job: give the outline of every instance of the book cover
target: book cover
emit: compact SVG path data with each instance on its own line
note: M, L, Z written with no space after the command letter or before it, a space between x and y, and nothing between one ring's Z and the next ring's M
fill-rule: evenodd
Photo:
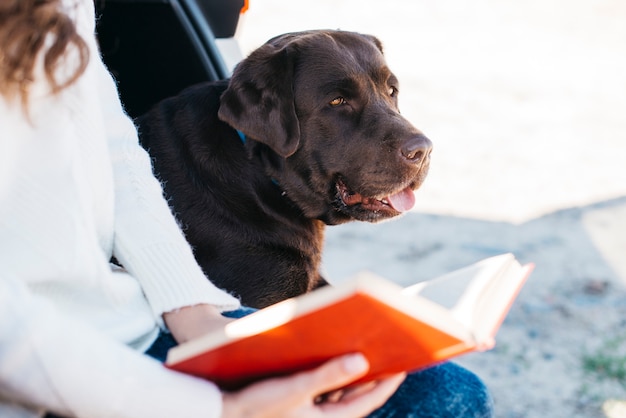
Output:
M328 286L304 295L284 301L229 324L222 330L171 349L165 365L169 368L211 380L226 390L237 389L260 379L288 374L315 367L338 355L361 352L369 359L370 371L359 382L377 379L397 372L417 370L471 351L491 349L495 342L495 335L532 268L532 264L521 266L511 254L489 258L467 268L405 289L370 273L363 273L337 286Z

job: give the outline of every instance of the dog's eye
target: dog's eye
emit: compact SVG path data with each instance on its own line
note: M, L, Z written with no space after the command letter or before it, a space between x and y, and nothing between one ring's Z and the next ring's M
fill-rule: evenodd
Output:
M391 97L395 97L398 93L398 89L395 87L390 87L388 91L388 92Z
M333 107L336 107L342 105L346 103L345 99L342 97L337 97L329 102L329 105Z

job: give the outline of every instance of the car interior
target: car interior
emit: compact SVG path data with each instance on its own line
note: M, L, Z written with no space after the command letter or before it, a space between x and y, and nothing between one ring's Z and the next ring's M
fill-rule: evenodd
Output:
M242 11L248 6L245 0L96 0L97 16L97 34L104 61L118 82L118 88L126 110L131 117L136 117L147 111L153 104L178 92L189 85L205 81L213 81L226 78L231 74L217 45L216 39L233 37Z

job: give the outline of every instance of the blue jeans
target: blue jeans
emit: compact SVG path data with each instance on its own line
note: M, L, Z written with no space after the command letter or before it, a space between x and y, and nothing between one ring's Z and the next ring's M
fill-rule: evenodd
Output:
M369 415L369 418L487 418L493 416L492 400L483 382L473 373L453 363L448 362L420 371L409 374L393 396L380 408ZM164 362L168 350L177 344L170 334L161 333L159 337L145 354ZM248 308L243 308L223 315L238 318L255 311Z

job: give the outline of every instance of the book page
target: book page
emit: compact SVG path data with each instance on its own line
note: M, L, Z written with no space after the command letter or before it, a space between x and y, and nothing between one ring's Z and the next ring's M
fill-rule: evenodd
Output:
M494 334L496 329L500 326L514 301L518 293L534 267L533 263L522 266L516 262L508 265L500 276L500 279L493 282L481 294L477 300L475 308L471 314L471 319L474 324L474 333L478 339L485 339Z
M469 275L463 270L445 275L433 280L421 282L403 289L403 294L409 297L413 297L420 296L430 300L440 305L445 308L450 310L454 307L461 297L470 281L473 279L473 273L468 271Z
M516 262L512 254L505 254L489 258L472 265L444 275L437 278L408 287L402 292L408 296L420 296L428 299L450 310L454 318L469 328L472 328L474 310L481 296L491 282L496 281L509 263Z

